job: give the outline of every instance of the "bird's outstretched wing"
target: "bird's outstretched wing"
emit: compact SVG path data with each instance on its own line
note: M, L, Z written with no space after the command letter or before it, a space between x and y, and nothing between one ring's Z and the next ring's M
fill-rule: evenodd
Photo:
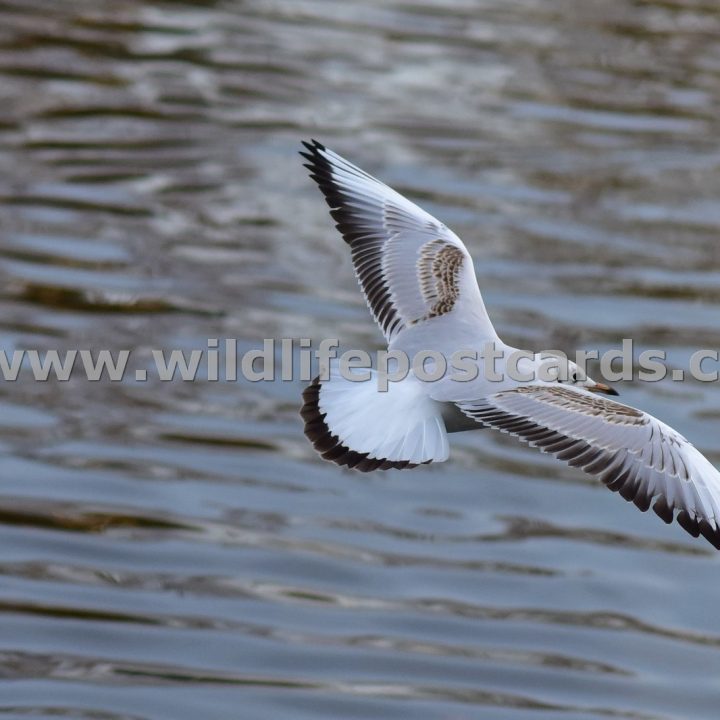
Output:
M678 523L695 538L701 534L720 550L720 473L699 451L677 432L649 414L617 402L601 398L583 389L568 386L526 385L478 400L456 403L465 414L481 423L511 435L599 478L610 489L617 492L645 512L654 501L653 510L667 523L672 522L676 509Z
M440 222L398 193L316 141L303 143L307 151L300 154L308 161L306 167L324 195L339 230L351 248L355 272L371 311L389 343L407 328L423 323L457 323L472 328L473 336L480 341L497 339L485 309L475 275L471 257L460 239Z

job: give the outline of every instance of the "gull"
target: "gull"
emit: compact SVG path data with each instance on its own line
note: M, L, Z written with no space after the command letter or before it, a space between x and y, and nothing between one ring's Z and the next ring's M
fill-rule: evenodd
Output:
M666 524L675 520L694 537L702 536L720 550L720 472L678 432L646 412L599 395L618 395L614 389L591 379L574 363L567 360L541 372L548 355L526 353L517 368L533 378L527 381L514 380L504 373L499 381L482 373L468 382L451 375L427 383L412 372L382 393L375 382L358 382L342 373L336 360L304 390L301 414L305 422L305 434L322 457L339 465L363 471L412 468L422 464L447 461L449 455L448 434L475 428L491 428L509 435L595 477L644 512L651 507ZM501 366L516 349L503 343L497 335L482 300L470 254L458 236L427 212L317 141L303 142L305 165L324 196L337 228L350 248L355 273L370 310L385 337L389 351L400 351L410 356L433 349L448 358L457 350L476 351L491 343L499 350Z

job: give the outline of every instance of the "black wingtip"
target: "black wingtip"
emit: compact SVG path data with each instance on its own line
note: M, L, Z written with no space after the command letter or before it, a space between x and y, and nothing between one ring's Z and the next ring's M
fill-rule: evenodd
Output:
M301 143L306 150L308 150L311 156L314 157L318 154L318 151L324 151L327 149L322 143L312 138L309 141L301 140ZM307 156L303 151L299 151L302 156Z
M320 185L324 193L325 191L322 187L323 179L316 174L321 173L328 173L330 166L328 159L320 153L325 150L325 146L316 140L312 139L309 141L301 140L304 150L298 150L299 154L303 159L309 161L302 165L309 170L313 179Z

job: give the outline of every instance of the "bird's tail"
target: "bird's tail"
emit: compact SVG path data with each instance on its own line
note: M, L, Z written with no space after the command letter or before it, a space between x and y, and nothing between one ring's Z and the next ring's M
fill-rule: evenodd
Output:
M387 392L378 391L376 371L371 371L371 380L353 381L342 377L334 363L329 380L316 379L304 390L301 414L305 422L305 433L322 457L333 462L366 472L378 469L408 468L427 463L446 461L449 452L447 434L439 403L431 399L420 381L411 374L399 382L390 382Z

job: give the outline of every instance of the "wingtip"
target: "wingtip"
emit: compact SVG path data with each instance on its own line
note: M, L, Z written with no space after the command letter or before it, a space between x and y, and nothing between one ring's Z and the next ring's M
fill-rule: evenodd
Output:
M305 140L301 140L301 143L307 151L308 150L312 155L316 155L320 151L325 151L326 147L321 143L312 137L309 141ZM303 151L298 151L302 154L303 154Z

